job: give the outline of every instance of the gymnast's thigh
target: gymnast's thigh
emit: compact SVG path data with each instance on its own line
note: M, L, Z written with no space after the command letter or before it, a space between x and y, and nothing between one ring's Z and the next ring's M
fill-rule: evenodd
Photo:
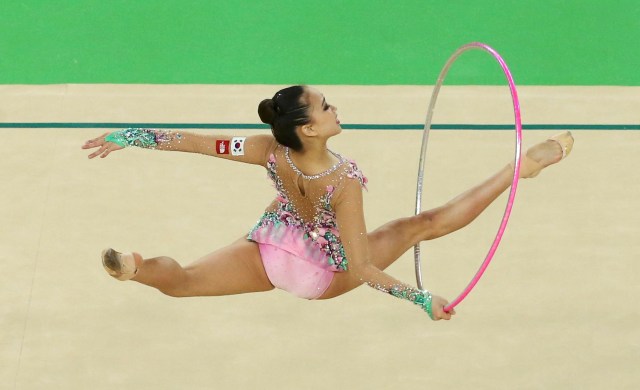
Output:
M185 267L186 277L185 287L188 291L188 296L215 296L267 291L271 290L275 287L270 283L263 266L258 246L255 242L249 241L243 237L229 245L203 257Z
M363 284L362 280L352 278L348 271L346 272L336 272L329 286L321 296L317 299L321 300L334 298L341 295L346 293Z

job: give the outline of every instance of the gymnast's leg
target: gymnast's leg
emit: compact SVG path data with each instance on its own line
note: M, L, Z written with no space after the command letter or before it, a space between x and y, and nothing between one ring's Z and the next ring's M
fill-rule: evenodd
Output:
M183 267L176 261L168 257L159 257L143 260L140 255L134 253L137 270L135 275L131 280L156 288L167 295L177 297L206 296L213 296L228 295L273 290L273 286L270 282L263 267L257 243L241 238L230 245L203 257L188 266Z
M368 235L371 256L371 260L379 269L385 269L409 249L421 241L434 239L455 231L469 224L490 204L511 185L513 173L513 166L507 165L494 175L478 185L464 192L444 205L417 215L392 221L375 230ZM520 177L532 177L536 175L538 170L560 161L563 156L563 149L559 142L548 140L535 145L526 151L526 158L522 158ZM572 145L573 139L568 132L566 142Z

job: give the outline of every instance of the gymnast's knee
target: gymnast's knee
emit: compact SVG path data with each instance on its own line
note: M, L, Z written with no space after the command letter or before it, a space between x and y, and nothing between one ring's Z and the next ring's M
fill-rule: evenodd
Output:
M420 228L420 241L431 240L442 236L446 234L446 227L440 222L442 222L440 218L438 218L438 209L434 209L430 210L424 211L414 217L418 219Z

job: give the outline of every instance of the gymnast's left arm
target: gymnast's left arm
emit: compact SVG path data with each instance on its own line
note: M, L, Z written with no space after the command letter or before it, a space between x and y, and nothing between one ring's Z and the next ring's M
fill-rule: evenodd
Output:
M266 151L271 148L274 141L273 135L256 135L245 137L235 137L224 135L212 135L181 131L173 131L157 129L130 128L103 134L96 138L87 141L81 148L86 149L98 149L89 155L90 159L99 156L103 158L108 156L111 152L132 146L155 150L174 151L196 153L253 164L264 165Z
M348 263L347 275L357 283L364 283L373 288L399 298L407 300L419 306L434 320L444 319L449 320L454 312L448 313L443 310L448 303L444 298L434 295L427 291L422 291L401 282L387 274L375 266L370 260L369 246L363 210L362 189L356 180L349 180L338 195L334 207L340 236Z

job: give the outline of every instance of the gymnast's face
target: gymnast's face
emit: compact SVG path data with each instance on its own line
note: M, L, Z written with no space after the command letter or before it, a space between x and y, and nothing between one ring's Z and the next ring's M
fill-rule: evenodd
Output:
M319 91L313 88L308 88L307 96L309 105L309 116L311 120L308 125L318 136L328 138L338 134L342 131L337 115L337 107L330 105Z

